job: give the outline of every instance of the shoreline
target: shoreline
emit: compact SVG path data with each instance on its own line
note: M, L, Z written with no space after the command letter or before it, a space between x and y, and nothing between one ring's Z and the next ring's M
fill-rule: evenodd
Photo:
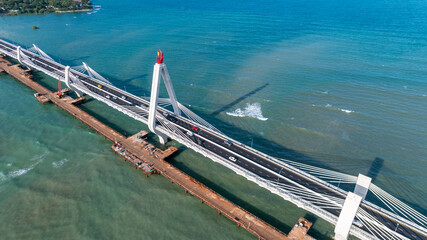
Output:
M85 12L89 12L94 10L93 6L92 8L83 9L69 10L57 10L52 12L40 13L27 13L9 12L0 12L0 17L5 16L11 16L28 15L42 15L60 13L58 14L67 13L74 13Z
M51 13L67 13L82 12L87 12L95 10L92 8L90 9L82 9L76 10L72 10L56 11Z

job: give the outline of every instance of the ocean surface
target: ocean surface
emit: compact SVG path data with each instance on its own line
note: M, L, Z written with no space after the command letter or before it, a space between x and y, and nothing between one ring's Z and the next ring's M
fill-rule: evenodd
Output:
M374 183L422 213L427 215L427 37L427 3L421 0L361 1L314 0L298 1L283 0L225 1L189 0L131 1L93 0L95 11L85 13L11 16L0 17L0 37L27 47L34 43L55 59L71 66L81 65L82 60L117 86L140 96L149 96L152 72L158 48L165 52L165 58L179 101L233 138L276 157L289 159L355 175L362 173L371 176ZM179 188L160 176L146 178L110 150L111 143L80 122L54 106L37 102L29 89L5 74L0 74L0 239L257 239L250 234ZM177 146L182 150L171 162L224 196L287 233L299 217L305 216L315 223L310 233L319 239L332 239L334 227L216 163L173 141L167 145ZM93 99L84 104L83 108L120 132L135 133L148 127ZM58 81L38 73L36 78L54 90ZM32 30L34 24L40 30Z

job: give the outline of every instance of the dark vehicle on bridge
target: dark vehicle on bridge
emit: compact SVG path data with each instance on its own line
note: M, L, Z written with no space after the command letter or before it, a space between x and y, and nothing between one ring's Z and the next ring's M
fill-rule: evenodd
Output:
M169 114L165 113L167 114L166 119L167 119L172 122L176 122L177 120L173 114Z
M233 145L232 141L228 140L227 140L223 142L225 143L225 144L230 147Z

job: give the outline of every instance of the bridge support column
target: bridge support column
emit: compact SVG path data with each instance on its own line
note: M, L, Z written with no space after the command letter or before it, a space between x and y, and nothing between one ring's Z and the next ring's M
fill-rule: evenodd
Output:
M371 182L371 178L361 174L359 174L354 191L354 193L362 197L362 201L365 200L366 195L369 189L370 184Z
M371 180L369 177L359 174L354 191L356 193L349 192L346 198L334 230L335 234L335 240L346 240L360 204L365 198L368 191Z
M181 115L181 112L178 106L176 95L173 88L170 77L165 64L163 62L163 53L159 50L158 52L157 61L154 66L151 92L150 101L149 113L148 120L148 125L149 129L159 137L161 143L163 144L167 142L167 136L156 129L156 118L158 102L159 90L161 78L163 79L175 113L177 115Z
M19 62L19 63L23 64L21 58L22 60L21 51L21 46L18 46L16 50L17 54L17 59Z
M158 99L160 83L160 64L156 63L154 66L152 84L152 85L149 110L148 125L149 129L158 136L161 143L164 144L167 142L167 136L157 130L156 129L156 115L157 111Z
M79 91L75 89L74 89L70 86L70 82L71 84L72 82L70 79L70 66L66 66L64 70L65 84L66 82L67 87L74 91L75 91L79 98L80 97L84 94Z

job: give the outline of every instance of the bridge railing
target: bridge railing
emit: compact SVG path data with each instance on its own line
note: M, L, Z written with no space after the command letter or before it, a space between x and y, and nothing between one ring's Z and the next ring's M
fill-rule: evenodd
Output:
M182 137L169 131L160 125L159 130L181 143L191 148L205 156L231 169L241 175L263 187L264 187L303 208L325 219L333 224L337 222L337 217L322 209L313 205L312 203L306 201L283 189L239 166L231 163L218 155L205 149ZM248 146L244 145L237 141L228 137L220 132L214 131L208 128L204 130L221 137L226 140L230 140L236 143L244 146L244 148L293 172L313 181L321 184L345 196L347 192L333 185L283 162ZM129 116L146 124L147 119L126 108L107 99L77 84L73 84L73 87L103 102L117 110L124 113ZM426 230L416 224L386 210L369 202L365 201L362 204L377 211L391 219L395 219L422 232ZM47 74L55 78L59 77L64 81L64 75L52 72L36 65L29 59L24 59L26 64ZM126 96L132 95L132 97L137 99L142 102L149 104L147 100L138 97L111 85L114 90ZM73 73L92 80L101 84L106 84L80 72L70 69ZM353 235L367 237L366 232L352 228ZM10 57L16 58L16 50L4 51L0 50ZM64 68L65 66L45 57L44 60L56 66L60 66ZM176 116L180 119L197 125L199 124L180 116ZM22 49L24 55L34 55L35 53ZM158 107L164 111L170 111L166 109Z

